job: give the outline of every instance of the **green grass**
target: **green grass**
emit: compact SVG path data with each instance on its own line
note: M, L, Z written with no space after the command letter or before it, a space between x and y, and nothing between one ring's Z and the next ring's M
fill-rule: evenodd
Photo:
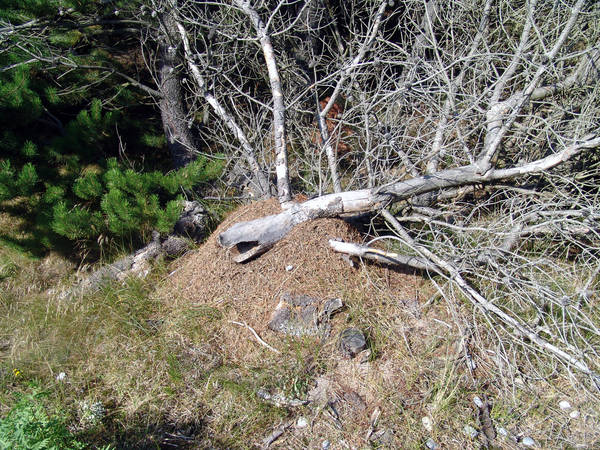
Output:
M60 412L48 413L49 408L44 399L49 393L40 391L34 387L28 394L15 394L15 403L8 413L0 421L0 449L28 449L51 450L83 449L87 446L82 442L77 440L67 428L66 424L66 417Z

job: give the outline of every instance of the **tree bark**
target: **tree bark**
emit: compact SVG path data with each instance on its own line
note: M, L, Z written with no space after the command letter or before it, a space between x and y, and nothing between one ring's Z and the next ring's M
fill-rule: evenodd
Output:
M164 130L168 146L175 168L183 167L195 159L196 144L194 134L189 126L181 88L182 81L177 68L183 61L178 51L180 40L178 36L175 19L169 10L161 16L162 28L162 38L159 44L159 90L161 94L159 105Z
M154 231L152 237L152 241L142 248L110 264L102 266L74 285L58 294L60 299L70 299L74 297L97 291L109 282L118 280L120 281L132 276L144 278L151 272L153 262L162 257L176 257L181 255L189 249L191 240L199 243L205 238L208 231L207 218L209 213L197 202L186 201L182 212L172 231L166 238L162 239L159 233Z

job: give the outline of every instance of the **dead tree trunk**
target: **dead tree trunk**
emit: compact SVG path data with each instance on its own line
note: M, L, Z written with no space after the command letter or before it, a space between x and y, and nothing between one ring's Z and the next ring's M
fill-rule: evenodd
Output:
M173 258L181 255L190 248L191 242L201 242L206 236L208 229L208 212L197 202L186 201L184 205L184 209L170 234L162 239L158 232L154 231L152 241L139 250L122 258L111 264L105 265L96 270L71 287L58 294L60 299L69 299L99 290L111 281L122 280L132 276L140 278L144 278L151 272L153 263L158 259L164 257Z
M330 194L310 200L301 204L296 204L281 213L247 222L239 222L218 236L218 243L225 248L237 247L240 253L234 260L244 262L266 251L289 232L296 224L322 217L334 217L349 213L356 213L377 210L391 203L409 199L426 193L475 184L483 184L546 171L568 160L583 151L600 146L600 137L589 135L579 141L550 156L516 167L491 170L482 174L477 163L453 169L449 169L376 188Z

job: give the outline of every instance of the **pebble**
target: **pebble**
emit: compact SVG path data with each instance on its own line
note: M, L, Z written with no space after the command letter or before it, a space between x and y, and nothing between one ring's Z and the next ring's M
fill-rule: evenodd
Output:
M469 425L467 425L464 427L464 431L466 435L472 439L476 438L478 436L479 432L473 427Z
M570 411L569 417L573 419L577 419L580 415L579 411L575 410L571 412Z
M366 339L362 331L356 328L347 328L340 333L340 337L338 343L339 349L344 356L352 358L366 348Z
M431 432L433 429L433 425L431 419L428 417L426 416L422 418L422 423L425 429L429 432Z
M296 424L297 428L306 428L308 425L308 421L303 417L298 418L298 419Z
M474 404L479 408L483 408L484 404L480 397L476 396L473 399Z
M524 437L521 442L524 446L529 447L531 447L535 446L535 442L532 438L528 437Z
M294 266L293 265L290 265L286 266L285 270L289 272L293 270L294 268Z
M499 434L505 437L508 436L508 432L505 428L501 427L500 426L497 430L498 434Z
M428 449L431 450L436 450L440 447L437 444L433 439L429 438L426 442L425 444Z
M563 400L559 402L559 405L560 409L565 410L572 408L570 402L566 400Z
M324 450L326 450L330 449L331 445L329 441L327 440L326 440L322 442L321 448Z

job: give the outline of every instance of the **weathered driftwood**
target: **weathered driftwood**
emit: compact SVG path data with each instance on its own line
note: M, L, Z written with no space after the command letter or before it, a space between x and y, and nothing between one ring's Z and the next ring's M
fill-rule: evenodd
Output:
M546 171L566 161L585 150L600 146L600 137L589 135L558 152L541 159L515 167L482 171L480 165L476 163L456 168L439 171L435 173L400 181L376 188L328 194L299 204L293 204L281 213L246 222L239 222L218 236L218 243L225 248L237 247L239 254L235 258L235 262L244 262L266 251L282 238L296 225L302 222L322 217L335 217L345 214L379 210L391 203L412 198L424 194L467 185L488 183Z
M227 249L236 246L240 254L234 258L236 262L244 262L266 251L282 238L296 225L303 222L321 217L332 217L349 212L369 211L380 207L378 200L387 201L388 195L375 195L369 190L362 190L328 195L313 199L300 204L295 204L278 214L247 222L239 222L218 236L218 243Z
M439 268L427 260L423 258L391 252L387 252L383 250L353 243L344 242L336 240L329 240L330 245L334 251L352 256L374 260L386 264L409 266L420 270L438 273Z

